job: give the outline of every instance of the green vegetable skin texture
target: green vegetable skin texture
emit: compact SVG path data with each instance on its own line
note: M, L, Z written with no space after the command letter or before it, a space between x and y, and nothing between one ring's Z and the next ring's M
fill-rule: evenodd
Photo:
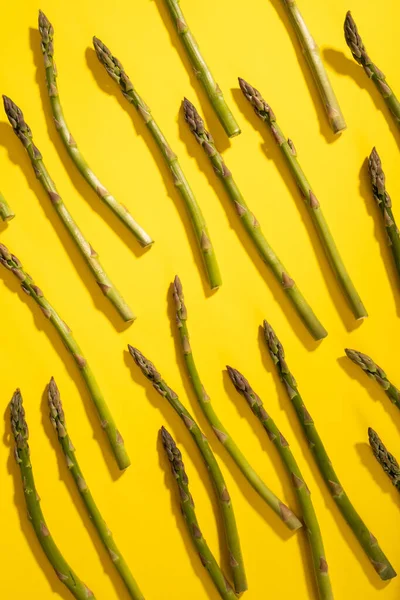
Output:
M313 337L318 340L326 336L327 332L319 321L283 265L267 241L254 214L252 214L223 159L217 149L210 133L205 129L203 121L193 104L185 99L183 105L185 117L190 129L210 160L217 175L221 180L228 194L234 205L240 219L263 261L267 264L292 303L295 309Z
M26 150L30 159L35 173L47 193L52 204L63 223L73 239L91 271L102 292L116 308L124 321L132 321L135 317L131 310L104 271L98 259L98 255L91 245L86 239L69 212L58 192L42 160L42 155L33 142L32 133L24 118L22 111L14 104L10 98L3 96L5 112L15 133L22 143Z
M331 127L334 133L338 133L346 129L346 124L338 102L322 60L321 54L317 45L306 25L297 3L295 0L281 0L287 11L313 76L326 112Z
M143 229L133 218L126 207L119 203L108 191L102 184L86 162L79 149L66 123L60 101L56 78L58 77L53 55L54 51L53 42L54 28L42 11L39 11L39 29L42 40L41 46L44 57L44 61L49 98L56 128L59 133L61 138L68 153L80 172L101 200L106 204L134 235L143 247L151 245L153 241L150 237Z
M269 438L275 445L288 472L301 509L305 528L312 553L313 565L317 583L320 600L333 600L333 593L331 585L322 537L316 514L311 500L309 488L304 480L300 470L287 441L281 433L271 417L266 411L261 400L251 387L249 383L239 371L228 366L227 369L232 382L239 393L244 396L252 411L262 424Z
M286 525L290 530L296 530L303 525L296 516L267 486L251 466L216 414L206 391L201 381L192 353L187 325L187 311L184 299L182 285L177 276L174 282L173 293L176 306L176 320L184 358L188 374L193 388L199 403L209 423L218 439L226 449L250 484Z
M355 22L349 10L344 23L344 30L346 42L350 49L354 58L364 69L368 77L373 81L393 116L397 125L400 126L400 103L387 82L384 74L371 60L367 52L360 36Z
M200 80L206 92L216 114L227 135L233 137L241 133L240 129L236 121L225 100L220 88L214 79L201 53L198 45L187 24L181 9L179 0L165 0L178 34L185 48L197 78Z
M190 218L205 267L211 289L215 289L221 286L222 282L217 261L207 228L205 220L200 208L179 163L176 155L172 150L162 132L153 117L149 108L137 92L118 59L112 55L110 51L98 38L94 37L93 43L98 58L114 81L119 85L125 98L135 107L142 118L155 141L169 169L174 183L184 202Z
M46 318L52 323L66 347L70 351L85 382L89 393L96 408L102 426L107 436L116 460L121 470L126 468L131 464L125 448L123 439L117 428L113 418L95 378L79 346L75 340L69 327L61 318L45 297L41 289L35 285L31 277L25 272L19 259L8 250L4 245L0 243L0 263L14 274L19 281L23 290L38 304Z
M171 465L171 469L177 485L179 492L181 510L193 543L199 555L201 562L208 572L214 583L221 597L225 600L234 600L238 598L222 572L215 558L209 548L201 532L196 516L194 503L189 488L189 484L188 477L186 473L181 453L172 437L164 427L160 430L162 442L166 453Z
M282 131L277 123L275 115L270 107L261 96L260 92L239 77L240 87L245 97L252 105L257 116L269 126L276 142L280 148L303 197L330 264L332 269L340 284L356 319L361 319L368 316L365 308L349 276L324 216L321 210L319 202L297 159L297 154L292 141L285 138Z
M12 220L15 216L15 214L10 207L4 197L2 193L0 191L0 217L3 221L7 221Z
M120 575L129 593L130 597L134 600L144 600L144 597L140 591L138 586L132 575L128 566L113 539L112 533L105 522L95 502L84 477L77 460L74 446L68 433L62 404L59 391L54 379L52 378L48 386L47 391L51 422L57 434L61 446L65 456L68 468L75 482L79 492L88 512L89 516L97 531L100 538L109 554L111 561Z
M167 384L150 361L143 356L139 350L128 345L129 352L140 369L147 379L151 381L156 391L168 401L183 421L195 442L201 454L206 465L215 490L223 519L230 562L236 592L239 594L247 589L247 584L239 538L231 499L221 471L206 437L202 432L193 418L180 401L177 395Z
M369 442L375 457L398 491L400 491L400 466L395 457L390 453L388 451L376 432L372 428L368 428Z
M292 403L309 445L311 452L333 498L346 521L351 528L379 576L383 581L395 577L396 573L380 547L377 540L369 530L355 509L343 488L337 476L310 414L307 409L299 393L296 382L287 365L283 348L271 326L264 320L265 339L271 356Z
M55 543L46 524L40 504L40 499L36 490L30 457L30 451L28 441L29 435L22 398L20 391L16 390L10 404L11 427L15 440L15 458L20 468L24 494L27 508L28 517L33 527L38 540L42 548L60 581L65 585L77 600L96 599L89 589L78 577L65 560Z

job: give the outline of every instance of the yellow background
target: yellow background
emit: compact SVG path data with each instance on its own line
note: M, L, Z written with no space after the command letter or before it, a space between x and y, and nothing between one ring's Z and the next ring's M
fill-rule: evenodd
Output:
M257 328L266 316L285 345L289 363L347 492L399 571L399 495L375 461L367 444L367 426L374 426L393 453L400 456L399 415L381 390L343 356L345 345L370 353L399 386L398 355L400 299L395 272L370 189L364 161L375 144L380 152L396 212L400 215L399 136L381 99L346 47L342 31L346 9L351 8L372 58L385 71L394 89L400 90L398 63L399 4L391 0L377 3L352 0L301 1L301 9L320 46L349 127L338 140L330 132L311 78L279 1L182 0L182 8L244 133L230 144L219 126L178 42L162 0L42 2L41 7L55 26L55 57L58 67L60 96L68 123L85 157L103 182L157 241L146 253L85 184L64 150L51 119L38 33L36 1L4 2L0 26L1 60L0 88L22 108L48 168L74 217L99 253L105 269L139 316L127 329L101 293L34 176L25 151L3 116L0 126L0 187L18 217L1 230L1 240L17 255L74 332L93 369L123 433L133 465L120 477L74 363L36 305L20 292L16 279L2 268L0 284L1 336L1 401L5 434L0 450L1 597L22 598L70 597L49 567L26 517L19 472L12 456L7 405L16 386L22 389L29 421L34 474L50 530L71 565L101 599L128 598L85 513L49 423L43 390L53 374L62 393L70 434L87 481L147 600L219 598L194 552L179 511L175 487L156 435L162 423L170 429L182 450L201 526L212 550L219 556L219 536L212 488L193 442L175 413L149 385L126 352L127 342L137 346L156 366L198 419L218 456L233 499L250 586L246 598L316 598L305 534L291 535L255 493L210 431L190 390L177 343L169 285L178 272L186 294L193 351L205 385L221 418L265 481L294 508L297 504L277 453L223 371L227 363L243 371L290 442L311 489L322 530L336 599L399 599L400 579L382 584L330 498L313 464L288 400L276 376ZM182 118L179 105L184 94L198 105L243 193L272 244L331 334L320 344L314 343L242 232L230 203ZM209 295L185 211L142 121L97 61L90 41L95 33L117 54L177 153L204 212L222 272L223 288ZM260 89L275 111L283 131L294 140L302 164L315 189L346 264L371 316L360 325L354 321L327 265L301 199L274 142L237 90L238 74Z

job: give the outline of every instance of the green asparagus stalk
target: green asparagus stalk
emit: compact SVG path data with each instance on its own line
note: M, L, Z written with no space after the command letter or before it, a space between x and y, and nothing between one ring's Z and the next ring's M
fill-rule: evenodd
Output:
M102 292L112 303L125 321L132 321L135 317L131 310L104 271L98 259L98 255L86 239L69 212L57 190L43 162L41 153L34 144L31 130L25 121L22 112L9 97L3 96L5 112L15 133L25 147L37 177L40 181L57 213L77 246L93 275Z
M151 113L150 109L139 95L125 72L123 67L117 58L112 55L110 51L98 38L94 37L93 43L98 58L114 81L119 85L125 98L136 108L156 143L169 169L173 182L180 194L188 212L206 270L211 289L217 289L222 284L219 268L203 214L183 172L177 157L171 148Z
M53 539L45 520L40 504L40 498L36 490L30 457L29 434L22 397L18 388L12 398L10 405L11 427L15 442L15 458L20 468L25 499L27 508L28 518L32 525L38 540L42 548L59 579L77 600L96 599L89 589L78 577L65 560Z
M285 138L282 131L277 123L275 115L270 107L261 96L260 92L239 77L240 87L245 97L252 105L257 116L269 126L276 142L280 148L285 158L289 168L304 198L315 228L318 234L331 267L341 286L356 319L362 319L368 315L346 269L324 216L321 210L319 202L297 159L297 154L293 142Z
M231 173L225 164L222 155L218 152L211 134L206 130L202 119L193 104L185 98L183 105L185 119L196 139L201 146L210 160L217 175L221 180L229 197L232 201L242 223L263 261L269 266L277 280L292 303L295 309L313 337L318 340L326 336L327 332L319 321L283 265L267 241L261 230L260 225L255 216L249 209Z
M286 8L294 29L297 36L310 69L322 100L330 125L334 133L338 133L347 128L346 124L338 102L322 60L320 51L306 24L295 0L282 0L282 3Z
M236 592L239 594L247 589L247 584L240 544L232 503L224 478L207 439L191 415L180 401L176 393L170 388L150 361L143 356L139 350L128 345L129 352L140 369L147 379L151 381L156 391L168 401L183 421L195 442L201 454L209 472L217 497L223 519L230 562Z
M187 325L187 311L180 279L177 275L174 280L173 293L176 306L176 320L187 372L198 401L204 414L218 439L226 449L245 477L260 496L266 502L291 530L295 530L301 527L301 523L294 513L271 491L252 467L222 423L215 412L209 397L201 381L192 353Z
M400 491L400 466L396 459L387 449L377 434L372 428L368 428L369 442L375 457L385 472L391 480L393 485Z
M393 116L397 125L400 126L400 104L393 91L387 82L384 74L371 60L367 52L360 36L355 22L349 10L346 15L344 26L344 30L346 42L350 49L354 58L364 69L368 77L373 81Z
M0 191L0 217L3 221L7 221L12 220L15 216L15 214L10 207L4 197L2 193Z
M68 468L74 480L80 495L88 512L90 519L94 525L102 542L107 550L112 561L123 581L129 593L130 597L134 600L145 600L127 564L113 539L112 533L105 522L95 502L84 477L77 460L74 446L68 433L63 408L61 401L59 390L53 377L48 386L47 392L50 414L50 420L56 432L61 446L65 456Z
M61 318L45 297L41 289L36 285L31 277L27 274L18 258L10 252L4 245L0 243L0 263L14 274L19 281L23 290L38 304L44 315L53 325L64 344L71 354L76 363L97 411L102 426L107 436L116 460L121 470L126 468L131 464L121 435L117 428L113 418L95 378L79 346L75 340L69 327Z
M188 26L181 9L179 0L165 0L178 34L181 39L197 78L200 80L215 112L228 137L233 137L239 135L241 131L235 119L226 102L219 86L214 79L201 53L198 45Z
M333 600L333 593L331 585L322 537L318 521L310 495L310 491L304 479L287 441L280 431L271 417L266 411L260 398L254 391L243 375L237 370L227 366L228 373L236 389L247 401L252 411L262 424L269 438L275 445L288 472L301 509L303 519L312 555L313 564L320 600Z
M388 379L384 370L375 363L369 356L358 351L346 348L345 351L348 357L366 373L370 378L375 380L383 389L390 400L399 410L400 408L400 390L395 387Z
M204 538L198 523L195 511L195 506L189 488L189 482L182 459L181 453L172 437L163 426L160 431L162 441L167 457L171 464L171 469L177 485L179 492L181 510L193 543L198 553L202 563L212 579L221 597L225 600L235 600L237 597L228 581L222 572L216 560Z
M315 426L314 422L303 401L298 390L297 383L286 362L284 350L271 326L264 320L264 327L265 339L271 356L292 403L309 445L311 452L323 478L327 485L328 489L342 514L358 540L379 576L383 581L395 577L396 573L380 547L377 540L367 527L355 509L343 488L338 478Z

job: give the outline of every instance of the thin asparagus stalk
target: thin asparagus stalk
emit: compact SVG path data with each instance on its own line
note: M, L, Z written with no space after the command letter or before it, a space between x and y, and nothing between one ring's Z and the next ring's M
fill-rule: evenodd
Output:
M180 401L176 393L170 388L150 361L143 356L139 350L128 345L128 349L134 360L146 378L150 380L157 392L167 400L182 419L195 442L201 454L206 465L215 490L223 519L227 544L235 589L238 594L247 589L247 584L240 544L232 503L223 475L207 440L192 416Z
M117 58L112 55L110 51L98 38L94 37L93 43L98 58L114 81L119 85L125 98L136 108L154 139L170 171L172 179L184 202L193 228L205 267L211 289L216 289L222 284L220 272L205 220L198 203L183 172L177 157L171 148L151 113L150 109L139 95L125 72L123 67Z
M371 60L367 52L360 36L355 22L349 10L346 15L344 26L344 30L346 42L350 49L354 58L364 69L368 77L373 81L393 116L397 125L400 126L400 104L393 91L387 82L384 74Z
M53 40L54 30L52 25L42 11L39 11L39 30L42 40L41 47L43 52L49 98L56 128L60 135L66 149L71 158L82 175L98 196L114 213L134 235L143 247L151 245L153 241L140 225L136 222L126 207L118 202L109 192L90 168L77 146L77 144L66 123L60 101L59 92L57 85L57 71L53 56L54 52Z
M22 112L9 97L3 96L5 112L16 135L21 141L27 152L36 175L40 181L57 213L77 246L93 275L103 294L112 302L124 321L132 321L135 317L131 310L104 271L98 259L98 255L83 234L69 212L57 190L43 162L41 153L34 144L31 130L25 121Z
M185 98L183 105L185 119L196 139L201 146L210 160L217 175L221 180L229 197L232 201L242 223L263 261L269 266L277 280L292 303L295 309L313 337L318 340L326 336L327 332L319 321L283 265L267 241L254 214L251 212L229 170L225 165L222 155L218 152L211 134L206 130L202 119L193 104Z
M368 428L369 442L375 457L385 472L391 480L393 485L400 491L400 466L396 459L387 449L377 434L372 428Z
M392 403L400 410L400 390L395 387L388 379L384 370L375 363L369 356L358 351L346 348L345 351L347 356L357 365L362 368L365 373L372 379L373 379L381 386Z
M318 234L332 269L340 284L356 319L361 319L368 316L365 308L346 269L324 216L321 210L319 202L297 159L297 154L293 142L285 138L282 131L277 123L275 115L270 107L261 96L260 92L239 77L240 87L244 95L253 107L257 116L269 126L276 142L280 148L285 158L289 168L304 198L315 228Z
M97 531L100 538L109 554L112 561L123 581L129 593L130 597L134 600L145 600L127 564L113 539L112 533L105 522L95 502L86 482L76 457L74 446L68 433L65 418L63 407L61 401L59 390L53 377L48 385L47 392L51 422L57 434L60 444L65 455L68 468L75 482L80 495L88 512L89 516Z
M0 263L14 274L19 281L23 290L38 304L44 315L52 324L75 361L95 406L102 426L107 436L116 460L121 470L126 468L131 464L124 445L123 439L117 428L113 418L95 378L79 346L75 340L69 327L61 318L45 297L41 289L36 285L31 277L27 274L18 258L10 252L4 245L0 243Z
M12 398L10 405L11 426L13 435L15 439L15 458L20 468L28 516L40 544L58 578L68 589L77 600L95 599L94 595L89 589L78 577L65 560L53 539L45 520L40 504L40 498L36 490L30 457L29 434L22 397L18 388Z
M230 138L239 135L241 131L236 121L225 100L221 90L212 75L201 53L198 45L188 26L181 9L179 0L165 0L179 36L185 48L197 78L200 80L219 120L225 131Z
M204 414L218 439L226 449L243 474L255 490L283 521L289 529L295 530L303 526L296 516L266 485L250 464L216 414L206 391L201 381L192 353L187 325L187 311L184 299L182 285L177 275L174 281L173 294L176 306L176 320L188 375L197 398Z
M324 65L319 48L306 25L297 3L295 0L282 0L282 3L286 8L295 31L312 74L320 95L331 127L334 133L339 133L346 128L346 123Z
M284 350L271 326L264 320L264 327L265 339L273 361L289 396L308 442L311 452L323 478L327 485L328 489L342 514L358 540L379 576L383 581L395 577L396 573L380 547L377 540L367 527L355 509L343 488L338 478L315 426L314 422L303 401L298 390L296 382L286 362Z
M235 369L227 366L228 373L236 389L247 401L252 411L262 424L269 438L275 445L288 472L301 509L305 527L312 555L313 564L320 600L333 600L333 595L321 532L315 511L310 496L310 491L304 479L287 441L280 431L271 417L266 411L260 398L254 391L245 377Z
M182 459L181 453L172 437L163 426L160 431L162 441L167 457L171 464L171 469L177 485L179 492L181 510L193 543L199 555L201 562L208 572L214 583L221 597L225 600L235 600L237 597L228 581L221 570L216 560L204 538L198 523L195 511L195 506L189 488L189 482Z
M4 197L2 193L0 191L0 217L3 221L7 221L12 220L15 216L15 214L10 207Z

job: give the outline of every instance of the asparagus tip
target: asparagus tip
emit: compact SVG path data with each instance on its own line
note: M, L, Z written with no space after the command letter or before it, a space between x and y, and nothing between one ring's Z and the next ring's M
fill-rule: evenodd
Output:
M135 362L141 370L144 375L151 381L155 384L159 383L161 380L161 376L156 369L153 363L149 360L136 348L128 344L128 349Z
M195 106L185 97L183 101L183 105L184 115L185 119L188 124L190 129L195 136L198 141L200 141L200 135L207 134L211 139L211 136L206 132L203 119L202 119Z
M18 387L14 393L10 402L10 416L12 432L16 443L17 449L22 449L27 447L27 442L29 438L29 433L28 426L26 421L22 395L20 390Z

